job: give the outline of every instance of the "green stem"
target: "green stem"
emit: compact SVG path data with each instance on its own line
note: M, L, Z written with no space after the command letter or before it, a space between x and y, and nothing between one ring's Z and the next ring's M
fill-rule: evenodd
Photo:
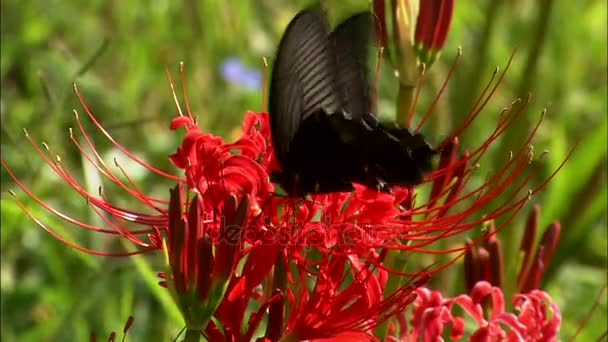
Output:
M198 342L200 339L201 335L201 331L199 330L197 330L187 329L185 335L184 342Z
M413 102L416 88L415 86L405 85L400 83L398 96L397 101L397 105L396 120L397 124L401 127L408 127L408 119L410 111L412 107Z
M273 341L278 341L282 334L284 314L284 297L279 298L281 299L276 300L270 305L269 309L266 333L266 337ZM285 290L287 286L287 278L283 256L279 253L274 269L273 282L273 289L280 292L283 296L285 294Z
M384 288L383 294L385 298L396 291L402 284L404 277L398 274L394 274L405 270L407 264L406 253L399 250L389 250L385 259L385 264L388 269L395 270L395 273L391 272L388 277L387 282ZM380 341L384 341L388 335L390 324L390 320L386 320L375 328L375 335Z

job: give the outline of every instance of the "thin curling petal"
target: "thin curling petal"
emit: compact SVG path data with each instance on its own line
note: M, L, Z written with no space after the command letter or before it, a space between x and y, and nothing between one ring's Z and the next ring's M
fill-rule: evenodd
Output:
M246 136L236 143L232 144L227 144L219 137L209 134L202 133L199 128L194 122L186 120L183 125L189 128L182 144L170 158L174 165L185 170L189 188L201 194L205 200L205 209L209 211L220 206L225 193L252 194L255 200L250 204L254 210L260 206L257 201L258 195L263 195L273 190L268 177L262 166L255 160L266 150L261 146L253 146L253 140ZM259 143L261 138L256 131L247 130ZM232 150L239 150L241 154L235 154Z
M549 341L553 339L558 335L561 323L561 313L558 307L547 293L539 290L534 290L529 293L517 295L513 299L513 305L519 312L518 319L525 327L525 331L527 335L543 341Z

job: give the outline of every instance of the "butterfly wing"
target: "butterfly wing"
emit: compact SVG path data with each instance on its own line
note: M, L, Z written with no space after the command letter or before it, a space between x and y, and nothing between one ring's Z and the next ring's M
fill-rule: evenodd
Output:
M281 40L274 63L270 88L269 107L272 140L278 162L283 169L288 163L291 144L303 120L322 109L328 112L339 112L341 102L336 87L335 78L336 68L329 36L327 20L321 11L316 9L308 9L299 13L289 24Z
M374 112L372 107L370 79L371 75L369 65L369 51L372 44L372 22L373 18L371 12L367 11L353 15L337 26L331 34L330 40L333 46L336 68L335 76L336 84L342 102L341 109L348 113L350 117L357 120L362 118L363 113Z

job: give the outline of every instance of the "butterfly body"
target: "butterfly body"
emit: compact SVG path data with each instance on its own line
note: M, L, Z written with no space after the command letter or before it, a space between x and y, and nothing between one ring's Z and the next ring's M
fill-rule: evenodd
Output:
M322 193L348 191L353 189L352 182L349 178L349 171L355 168L355 159L350 154L352 150L342 142L348 137L339 135L337 127L341 120L336 122L336 118L341 114L331 115L321 111L309 116L300 126L290 145L290 157L285 159L281 166L281 172L271 175L274 181L278 182L284 190L291 194L303 196L310 193Z

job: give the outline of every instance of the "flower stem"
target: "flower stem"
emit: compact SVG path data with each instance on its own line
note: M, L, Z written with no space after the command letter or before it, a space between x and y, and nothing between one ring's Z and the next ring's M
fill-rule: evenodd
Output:
M282 334L284 310L284 299L282 297L272 303L269 308L268 320L266 332L266 337L274 341L278 341ZM274 269L273 282L273 287L274 291L278 291L279 293L284 294L287 284L287 279L284 261L282 254L279 253Z
M389 250L386 256L385 264L388 268L396 271L397 273L405 270L407 262L404 251L398 250ZM385 298L395 292L402 284L404 277L400 275L390 272L383 293L384 298ZM389 334L390 320L386 320L375 328L374 334L380 341L384 341Z
M397 124L401 127L408 127L409 114L413 104L414 96L416 90L415 86L406 85L401 82L399 86L399 91L397 101L397 105L396 120Z
M198 342L200 339L201 335L201 331L199 330L187 329L185 335L183 342Z

